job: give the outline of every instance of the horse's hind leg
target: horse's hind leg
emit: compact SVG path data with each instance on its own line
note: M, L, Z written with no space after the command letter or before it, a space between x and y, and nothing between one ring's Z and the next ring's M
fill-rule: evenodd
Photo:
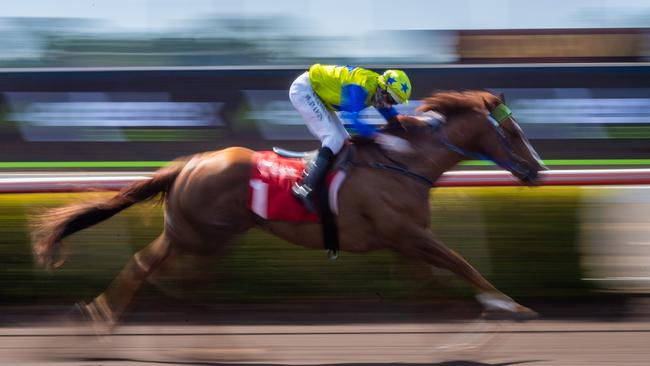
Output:
M81 305L82 311L88 315L92 320L94 325L99 332L103 332L110 331L117 322L126 309L135 294L150 274L154 272L162 263L166 259L172 255L174 250L170 241L164 233L156 239L134 255L131 258L123 269L105 291L88 304Z
M404 240L409 240L408 244L401 245L397 250L409 257L424 261L436 267L446 269L461 277L473 286L478 292L477 299L485 307L485 317L498 317L513 318L519 320L525 320L537 317L537 313L519 304L499 291L470 264L464 258L435 238L431 231L421 229L411 236L403 236Z

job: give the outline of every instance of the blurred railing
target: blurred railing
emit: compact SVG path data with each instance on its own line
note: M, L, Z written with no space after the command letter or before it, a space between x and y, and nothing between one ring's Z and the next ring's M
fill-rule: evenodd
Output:
M118 190L129 184L140 180L149 179L150 173L134 175L105 174L97 175L88 172L82 175L61 175L54 173L52 174L31 174L23 176L18 175L0 176L0 194L7 193L79 192L91 190ZM602 170L559 170L542 172L540 185L553 186L622 185L637 185L650 184L650 169L604 169ZM477 187L514 186L523 185L507 171L452 171L444 174L436 183L435 187Z

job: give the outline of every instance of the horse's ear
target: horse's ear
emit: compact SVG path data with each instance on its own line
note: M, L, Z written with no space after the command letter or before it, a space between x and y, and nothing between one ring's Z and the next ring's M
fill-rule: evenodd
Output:
M492 112L494 108L485 98L482 98L485 108L490 112Z
M499 95L499 97L500 101L504 104L508 104L506 102L505 96L503 92L502 91Z

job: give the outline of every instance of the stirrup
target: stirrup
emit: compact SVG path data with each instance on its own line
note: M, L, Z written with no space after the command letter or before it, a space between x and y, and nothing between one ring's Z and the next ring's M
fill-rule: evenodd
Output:
M297 182L292 185L292 191L294 195L301 199L307 199L310 195L313 190L312 188L307 185L303 184L302 184L297 183Z
M295 182L292 188L292 192L294 196L301 201L303 205L310 213L315 214L317 213L316 203L312 200L311 194L313 190L308 186L299 184Z

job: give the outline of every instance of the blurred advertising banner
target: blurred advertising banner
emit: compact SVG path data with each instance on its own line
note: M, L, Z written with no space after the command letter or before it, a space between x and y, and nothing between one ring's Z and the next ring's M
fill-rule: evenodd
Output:
M583 61L588 62L619 61L626 61L631 62L644 60L648 54L648 31L644 29L613 29L536 29L526 30L522 29L500 30L467 30L459 31L458 38L457 52L461 63L501 63L524 62L572 62Z
M6 119L15 123L23 141L135 141L202 140L214 138L215 134L205 134L206 131L227 131L231 127L246 125L264 140L313 140L302 119L290 103L285 90L251 90L235 91L242 96L239 115L226 117L221 113L226 103L222 99L209 102L171 100L166 93L129 93L73 92L4 92L8 110ZM621 89L613 88L493 88L494 92L503 92L518 121L532 139L611 139L650 138L650 88ZM369 108L362 112L361 118L369 124L380 125L385 122L375 109ZM413 114L422 101L413 99L408 105L396 107L400 113ZM235 129L232 133L245 134L241 129Z
M222 128L226 125L219 115L223 103L189 102L170 101L166 93L133 93L126 95L118 93L84 92L69 93L57 92L44 93L32 92L9 92L4 94L9 108L8 119L16 122L23 139L27 141L136 141L142 138L164 140L168 138L183 140L191 137L187 130L199 128ZM166 129L174 129L176 133L172 136L166 137L160 132Z

